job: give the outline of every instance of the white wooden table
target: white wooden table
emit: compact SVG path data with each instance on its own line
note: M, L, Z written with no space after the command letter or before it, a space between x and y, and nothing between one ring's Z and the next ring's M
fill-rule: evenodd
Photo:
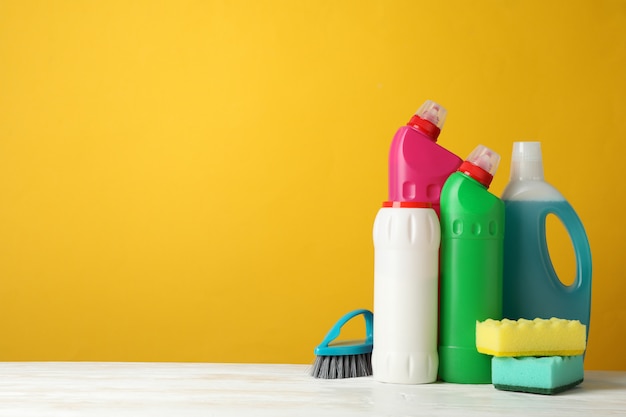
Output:
M175 363L0 362L0 416L22 417L73 416L160 416L175 417L198 416L342 416L507 416L626 416L626 372L587 372L583 383L575 389L553 396L498 391L491 385L463 385L440 383L421 385L395 385L378 383L370 377L338 380L320 380L307 376L308 365L204 364Z

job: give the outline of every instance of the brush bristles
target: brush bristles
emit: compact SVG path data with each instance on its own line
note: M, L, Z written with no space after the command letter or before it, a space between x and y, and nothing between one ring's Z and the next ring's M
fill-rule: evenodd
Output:
M359 377L372 375L371 352L362 354L341 356L317 356L314 363L311 371L311 375L316 378L329 379L335 379Z

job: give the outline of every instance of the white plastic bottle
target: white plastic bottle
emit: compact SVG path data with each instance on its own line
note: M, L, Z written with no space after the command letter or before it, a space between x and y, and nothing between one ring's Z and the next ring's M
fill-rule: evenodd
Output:
M436 382L438 369L437 337L438 317L438 283L440 228L438 217L430 203L408 202L385 202L376 217L373 228L373 236L375 252L374 263L374 321L372 363L374 379L381 382L412 384Z

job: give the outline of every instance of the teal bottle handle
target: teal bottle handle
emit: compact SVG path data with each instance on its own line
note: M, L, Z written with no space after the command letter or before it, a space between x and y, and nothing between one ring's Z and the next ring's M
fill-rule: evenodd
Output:
M357 355L371 352L373 347L373 313L365 309L358 309L350 312L341 317L328 332L323 340L315 349L315 355L322 356ZM342 328L349 320L359 315L363 315L366 325L366 337L363 343L348 345L341 345L329 346L329 344L339 336Z
M558 205L547 207L543 217L543 227L545 228L545 221L548 214L554 214L558 217L565 227L569 235L572 242L576 260L576 276L574 282L570 285L565 285L559 280L553 284L563 286L567 291L572 292L580 290L587 290L591 291L592 267L592 259L590 247L587 236L582 222L572 206L568 203L567 205ZM546 237L545 229L543 231L542 236ZM550 259L549 264L555 269ZM557 276L555 271L554 276Z

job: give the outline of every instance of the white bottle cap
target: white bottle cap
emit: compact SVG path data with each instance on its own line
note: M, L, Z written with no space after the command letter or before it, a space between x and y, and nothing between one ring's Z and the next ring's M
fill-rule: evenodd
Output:
M537 141L527 141L523 142L514 142L513 147L511 163L510 180L543 180L544 178L541 147L541 143Z
M415 115L421 118L430 122L440 129L442 129L447 115L447 111L444 107L437 103L431 100L427 100L417 111Z
M500 155L496 152L490 149L483 145L478 145L471 153L466 160L467 161L481 168L493 176L496 172L500 161Z
M431 140L436 141L445 122L447 111L444 107L431 100L427 100L416 112L411 118L407 124L428 136Z
M488 188L491 183L493 176L496 172L500 161L500 155L496 152L482 145L478 145L461 165L458 169L458 171L464 173Z

